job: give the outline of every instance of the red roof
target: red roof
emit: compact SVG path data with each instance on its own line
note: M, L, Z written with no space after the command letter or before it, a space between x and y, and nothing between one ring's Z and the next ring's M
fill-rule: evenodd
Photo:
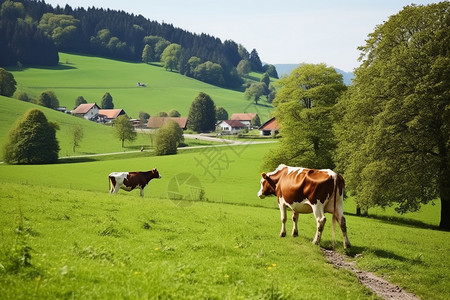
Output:
M231 116L230 120L251 121L256 115L256 113L235 113Z
M262 130L279 130L280 128L280 127L275 118L276 117L273 117L263 124L259 129Z
M89 112L93 107L97 106L98 109L100 109L96 103L87 103L85 104L81 104L72 111L72 114L85 114Z
M100 109L99 112L100 115L104 115L106 118L111 119L115 119L120 115L124 115L125 113L126 112L122 109Z
M186 129L187 119L186 117L150 117L147 124L147 128L151 128L156 129L161 127L170 120L172 120L179 124L179 125L182 129Z

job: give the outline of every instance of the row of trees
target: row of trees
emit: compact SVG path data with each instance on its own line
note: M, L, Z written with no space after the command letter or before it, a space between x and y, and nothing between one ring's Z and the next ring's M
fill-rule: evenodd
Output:
M421 205L439 197L441 201L441 228L450 229L450 80L450 36L449 17L450 5L448 1L426 6L408 6L378 27L369 36L365 45L360 48L362 64L356 69L353 84L347 89L342 81L342 76L333 69L324 65L303 65L294 70L289 77L280 80L282 87L274 101L275 115L281 126L282 139L278 151L269 153L265 161L265 167L273 169L280 163L320 168L335 168L345 176L348 191L355 196L359 209L366 212L370 207L395 205L398 212L417 211Z

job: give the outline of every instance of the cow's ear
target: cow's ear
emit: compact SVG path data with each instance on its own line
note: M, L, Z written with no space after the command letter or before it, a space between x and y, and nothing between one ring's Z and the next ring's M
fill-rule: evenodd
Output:
M267 174L263 172L262 175L261 173L262 178L266 179L267 175Z

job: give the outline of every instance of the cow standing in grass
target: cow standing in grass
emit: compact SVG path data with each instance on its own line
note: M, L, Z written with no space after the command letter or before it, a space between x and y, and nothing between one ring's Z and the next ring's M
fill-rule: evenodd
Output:
M150 180L156 178L160 179L161 176L155 167L153 170L145 172L113 172L109 174L110 194L116 194L120 188L127 191L130 191L138 187L140 188L140 193L141 197L145 196L143 190Z
M286 235L285 222L286 224L286 207L292 208L293 214L293 227L292 236L298 236L297 222L299 213L314 213L317 224L317 229L313 244L319 244L324 226L326 221L325 212L333 213L333 238L334 236L334 224L337 219L343 233L344 241L344 248L350 247L350 243L348 239L346 227L346 222L343 212L343 198L345 182L341 175L337 174L331 170L318 170L305 168L291 167L281 164L275 171L268 173L262 173L261 186L257 196L262 199L270 195L276 195L278 198L278 202L281 214L282 228L280 234L281 238Z

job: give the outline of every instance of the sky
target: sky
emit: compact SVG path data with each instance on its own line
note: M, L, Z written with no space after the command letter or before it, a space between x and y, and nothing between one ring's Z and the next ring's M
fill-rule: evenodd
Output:
M225 1L203 0L90 0L45 0L47 4L64 7L68 3L72 8L83 7L107 8L141 15L148 19L169 24L197 34L205 33L223 40L231 40L242 45L250 52L256 48L262 63L275 64L325 63L350 73L360 64L358 47L364 45L367 37L377 26L388 20L389 16L396 14L405 6L413 3L425 5L439 1L413 0L292 0L231 0Z

